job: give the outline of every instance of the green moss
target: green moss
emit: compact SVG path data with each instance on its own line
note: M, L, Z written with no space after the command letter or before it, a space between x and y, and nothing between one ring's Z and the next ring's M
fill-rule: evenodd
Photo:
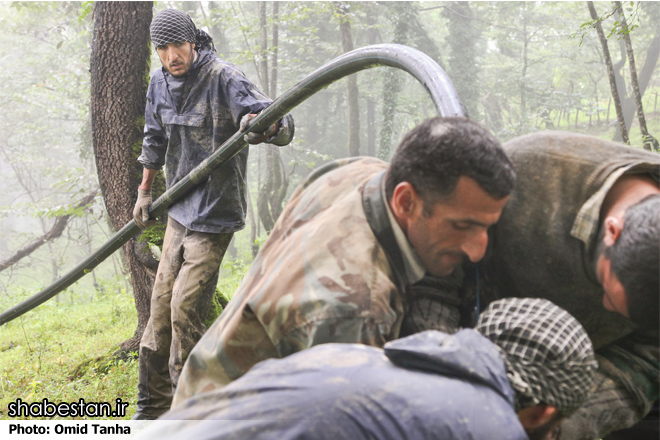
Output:
M153 225L149 227L144 229L141 233L138 238L138 242L150 243L155 245L162 249L163 242L166 228L166 223L158 222Z
M136 118L135 122L135 126L141 130L143 129L145 124L145 120L144 116L139 116L141 117ZM140 146L141 148L141 145Z
M104 374L106 375L111 372L113 368L119 366L127 360L119 358L117 354L119 349L119 344L110 348L107 352L102 355L86 359L80 363L72 370L71 375L74 378L81 378L89 374ZM129 360L137 360L137 353L134 353Z
M139 141L134 143L131 148L132 154L135 159L137 159L141 153L142 151L142 140Z
M207 328L211 326L217 318L222 312L228 303L228 299L224 296L220 289L216 288L215 293L212 299L212 302L209 309L209 313L204 323Z

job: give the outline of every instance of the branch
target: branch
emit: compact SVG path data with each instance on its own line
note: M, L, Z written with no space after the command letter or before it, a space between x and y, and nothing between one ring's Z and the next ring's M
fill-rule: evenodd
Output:
M32 253L44 244L61 236L69 221L70 215L57 216L55 222L51 229L43 235L17 251L16 253L5 260L0 262L0 272L14 265L24 258ZM84 207L92 202L99 189L95 189L82 198L76 207Z

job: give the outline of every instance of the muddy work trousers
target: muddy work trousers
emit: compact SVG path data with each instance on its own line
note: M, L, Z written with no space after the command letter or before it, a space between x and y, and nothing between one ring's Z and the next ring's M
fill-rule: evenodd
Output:
M217 282L220 265L233 234L216 234L191 231L173 219L169 217L162 252L151 298L151 314L141 341L139 351L139 375L137 413L157 418L169 409L180 372L187 357L206 329L203 322L207 315Z

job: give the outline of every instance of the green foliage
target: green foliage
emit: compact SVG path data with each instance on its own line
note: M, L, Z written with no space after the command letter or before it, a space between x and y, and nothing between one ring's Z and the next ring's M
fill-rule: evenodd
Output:
M640 8L641 2L630 1L628 9L629 17L626 18L627 26L625 26L617 19L615 19L612 28L606 38L610 38L615 35L618 39L623 37L639 27L640 13ZM579 30L569 36L573 38L581 37L579 45L581 46L584 41L585 35L596 28L597 24L601 23L620 13L625 13L625 11L620 11L620 8L613 4L612 9L608 10L594 20L588 21L580 25ZM622 7L625 5L622 2Z
M218 284L210 307L209 313L204 322L208 329L222 312L240 284L251 263L251 257L247 260L225 256L222 263Z
M94 5L95 1L85 1L81 3L81 4L78 21L83 22L87 17L87 16L93 12Z
M149 227L144 229L138 237L138 241L151 244L156 246L162 249L163 241L166 228L166 224L163 222L157 222Z
M215 322L216 318L220 315L226 306L228 302L227 298L223 294L220 290L216 288L215 293L212 299L209 309L208 315L203 324L208 328Z

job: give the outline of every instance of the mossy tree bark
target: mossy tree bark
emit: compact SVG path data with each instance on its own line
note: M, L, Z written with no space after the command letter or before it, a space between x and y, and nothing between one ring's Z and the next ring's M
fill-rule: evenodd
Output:
M149 28L152 17L152 2L99 2L95 4L93 42L91 62L91 110L94 153L101 190L112 226L118 230L132 219L132 213L142 175L142 167L136 160L140 153L143 135L144 118L150 63ZM126 268L130 274L138 316L138 324L134 336L121 344L121 350L127 352L136 350L150 314L150 299L157 263L150 254L147 243L140 241L139 237L131 240L123 246L123 255Z

